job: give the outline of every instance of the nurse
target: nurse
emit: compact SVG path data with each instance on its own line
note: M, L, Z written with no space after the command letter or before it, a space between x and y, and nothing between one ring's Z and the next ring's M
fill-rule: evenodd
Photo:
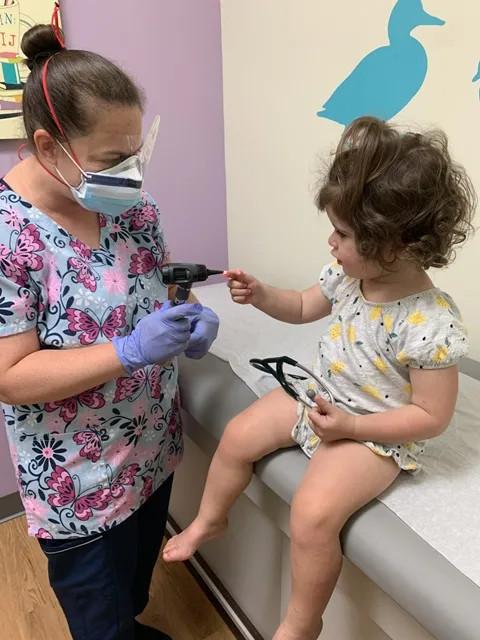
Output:
M51 25L37 25L24 34L22 47L31 71L24 90L23 114L31 155L11 169L0 184L0 394L10 448L27 517L29 535L35 536L47 557L50 582L65 613L74 640L169 639L167 635L135 621L147 604L151 577L163 537L174 470L182 456L182 434L179 416L176 355L202 358L217 335L218 319L214 312L196 303L172 307L158 272L167 254L155 201L141 189L145 155L142 151L142 97L136 85L121 69L96 53L66 49L55 19Z

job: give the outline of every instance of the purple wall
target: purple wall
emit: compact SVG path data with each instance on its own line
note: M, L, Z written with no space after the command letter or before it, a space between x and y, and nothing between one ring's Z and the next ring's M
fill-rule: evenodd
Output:
M162 212L165 235L174 260L206 263L211 267L227 268L227 238L226 219L220 2L216 0L145 0L138 2L127 0L61 0L64 29L68 47L94 50L120 64L145 90L147 99L145 123L147 127L157 112L162 116L156 148L147 172L146 187L156 199ZM2 426L0 430L0 497L13 491L15 487ZM17 142L0 141L0 174L5 173L16 160Z

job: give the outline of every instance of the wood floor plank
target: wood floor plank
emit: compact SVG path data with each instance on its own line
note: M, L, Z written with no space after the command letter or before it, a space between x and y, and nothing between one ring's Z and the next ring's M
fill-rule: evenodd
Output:
M38 543L27 535L25 517L18 517L0 525L0 638L11 640L71 640L64 616L48 583L46 559L40 549ZM161 628L176 640L235 640L235 636L187 569L184 564L166 565L160 560L156 566L152 582L150 603L141 618L142 622Z

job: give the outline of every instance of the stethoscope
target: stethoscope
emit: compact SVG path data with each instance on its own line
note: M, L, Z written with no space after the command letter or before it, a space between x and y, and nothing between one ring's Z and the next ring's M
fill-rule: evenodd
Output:
M284 365L288 365L300 369L316 382L321 390L325 392L330 403L334 405L335 401L331 392L316 374L309 369L292 358L285 356L274 357L261 359L257 358L250 359L249 363L258 370L271 375L277 380L286 393L294 399L301 402L309 409L316 406L314 402L314 397L319 394L314 389L306 389L305 394L311 402L311 405L305 400L295 388L288 378L301 381L307 379L307 376L289 373L284 371Z

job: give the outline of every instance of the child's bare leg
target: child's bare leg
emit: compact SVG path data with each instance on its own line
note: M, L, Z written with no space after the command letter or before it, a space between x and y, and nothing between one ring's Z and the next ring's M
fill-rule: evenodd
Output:
M164 548L163 557L166 561L183 561L192 556L200 545L207 540L217 536L225 529L228 512L233 503L249 483L252 475L253 463L275 450L293 445L291 431L297 419L296 412L296 402L281 389L277 389L255 402L251 406L234 418L227 426L211 463L198 515L188 528L170 540Z
M399 469L391 458L380 457L360 443L349 441L339 441L321 446L313 457L292 504L291 525L292 591L286 615L275 635L273 640L316 640L322 629L322 616L338 579L342 563L342 555L339 539L340 530L350 516L386 489L398 475Z

